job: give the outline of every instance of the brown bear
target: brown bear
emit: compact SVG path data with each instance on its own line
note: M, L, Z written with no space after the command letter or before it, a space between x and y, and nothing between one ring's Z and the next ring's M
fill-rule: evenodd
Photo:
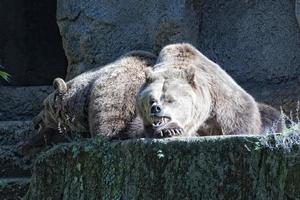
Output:
M33 120L33 124L39 133L29 140L20 144L22 148L30 148L36 144L43 144L48 141L66 141L65 137L60 138L59 135L64 136L68 135L60 133L70 133L74 132L94 137L97 133L110 138L117 137L121 137L122 130L126 130L127 126L136 118L136 96L141 86L145 81L145 69L154 65L156 58L153 54L143 51L133 51L124 55L115 61L103 67L102 66L88 71L78 76L67 82L60 78L54 80L53 85L55 90L44 100L44 108ZM40 141L44 139L45 137L45 141Z
M277 133L281 132L284 128L285 127L285 123L284 114L272 107L263 103L258 103L258 107L260 112L262 124L263 133Z
M257 104L253 97L243 89L218 65L206 57L190 44L173 44L165 47L161 50L156 64L153 68L148 70L145 84L140 91L137 98L137 103L139 114L143 122L146 135L150 137L162 137L178 135L190 136L195 135L206 135L221 134L225 135L248 134L260 134L278 120L280 119L280 113L273 108L262 104Z

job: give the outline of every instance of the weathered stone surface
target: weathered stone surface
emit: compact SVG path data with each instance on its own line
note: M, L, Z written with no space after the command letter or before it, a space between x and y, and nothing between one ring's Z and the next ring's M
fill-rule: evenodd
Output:
M300 0L295 0L295 9L296 17L300 28Z
M0 145L14 145L21 141L22 140L31 137L34 133L33 126L31 121L0 121Z
M198 48L210 58L219 64L240 84L251 92L258 100L272 104L278 108L282 105L287 112L296 109L296 103L300 98L300 94L299 90L300 86L300 28L295 17L295 1L278 0L272 1L241 1L237 0L223 1L211 0L213 1L203 1L201 22ZM296 13L299 13L298 8Z
M48 86L24 87L20 87L0 86L0 120L6 121L15 120L30 120L34 116L39 113L42 108L42 103L46 96L52 92L52 87Z
M35 164L30 188L25 198L33 200L50 199L62 199L66 200L77 199L173 199L285 199L300 199L300 153L299 146L295 146L290 152L279 147L275 148L261 147L261 137L247 136L220 137L209 137L151 140L146 139L108 142L97 140L71 144L60 145L39 156Z
M30 181L30 178L24 177L20 178L1 178L0 181L0 199L3 200L14 200L21 199L25 194L28 189Z
M28 190L31 173L32 165L32 161L36 158L36 154L33 154L25 156L20 153L17 143L33 135L34 133L31 121L0 121L0 200L14 200L19 199L24 196L27 190Z
M279 111L281 107L285 113L289 115L289 114L292 110L293 115L295 115L299 106L298 102L300 101L300 84L295 81L288 81L283 83L277 84L272 83L268 84L251 84L245 85L245 89L255 97L256 101L261 102L263 102L271 105L275 107L276 107Z
M57 20L63 40L63 44L69 63L67 77L69 79L85 70L101 65L105 64L115 59L119 56L131 50L140 49L154 51L159 51L165 44L181 41L186 41L194 44L197 43L199 32L199 24L200 20L198 12L201 7L198 1L188 0L142 1L138 0L120 1L114 0L108 1L100 0L61 0L57 2Z
M295 15L295 1L278 0L272 1L248 1L232 0L228 1L224 0L213 0L211 1L203 1L202 14L199 41L199 46L200 50L224 68L240 83L248 84L250 82L255 82L259 84L274 83L280 83L298 79L300 75L300 30Z
M19 153L16 146L12 145L6 145L4 146L0 146L0 177L13 177L26 176L31 176L32 158L28 157L25 157Z
M299 20L299 2L282 0L268 1L210 0L202 1L198 0L156 1L144 1L132 0L124 2L115 1L77 0L58 0L57 18L69 64L67 77L70 78L87 69L95 67L113 60L118 56L132 49L139 49L148 50L157 53L165 44L185 41L197 46L204 54L219 64L240 84L246 88L251 88L250 92L260 101L270 103L278 108L282 105L287 111L295 109L295 105L300 96L297 88L300 88L300 28L297 23L297 17ZM289 94L288 99L278 100L278 93ZM269 88L271 92L267 96L260 89L265 86Z

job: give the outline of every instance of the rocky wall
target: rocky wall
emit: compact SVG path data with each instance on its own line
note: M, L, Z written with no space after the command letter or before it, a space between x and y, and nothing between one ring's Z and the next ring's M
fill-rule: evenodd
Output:
M57 20L63 40L63 44L69 63L67 77L69 79L82 72L95 66L102 65L114 60L119 56L131 50L139 49L158 52L165 44L186 41L194 44L198 43L200 15L200 1L188 0L175 0L156 1L150 0L144 1L136 0L120 1L114 0L110 1L100 0L59 0L57 6Z
M191 0L159 1L149 0L145 1L133 0L121 2L116 0L108 1L86 0L59 0L57 6L57 19L64 46L69 63L67 77L69 79L86 70L106 63L113 60L129 50L138 49L148 50L157 53L166 44L178 42L190 42L211 59L222 66L233 78L260 101L268 103L278 108L282 106L288 112L296 109L296 103L300 98L300 30L297 20L299 9L295 0L254 1L226 0Z

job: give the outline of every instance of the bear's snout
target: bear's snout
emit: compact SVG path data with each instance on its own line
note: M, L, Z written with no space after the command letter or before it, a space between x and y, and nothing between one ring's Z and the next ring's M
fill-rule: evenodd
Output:
M152 115L155 115L160 114L162 109L160 105L156 104L153 104L151 107L150 111Z

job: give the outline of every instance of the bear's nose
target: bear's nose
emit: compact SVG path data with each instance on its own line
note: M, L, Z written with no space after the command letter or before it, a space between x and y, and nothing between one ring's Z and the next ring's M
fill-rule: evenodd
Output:
M151 106L151 114L159 114L161 111L161 107L158 105L155 104Z

